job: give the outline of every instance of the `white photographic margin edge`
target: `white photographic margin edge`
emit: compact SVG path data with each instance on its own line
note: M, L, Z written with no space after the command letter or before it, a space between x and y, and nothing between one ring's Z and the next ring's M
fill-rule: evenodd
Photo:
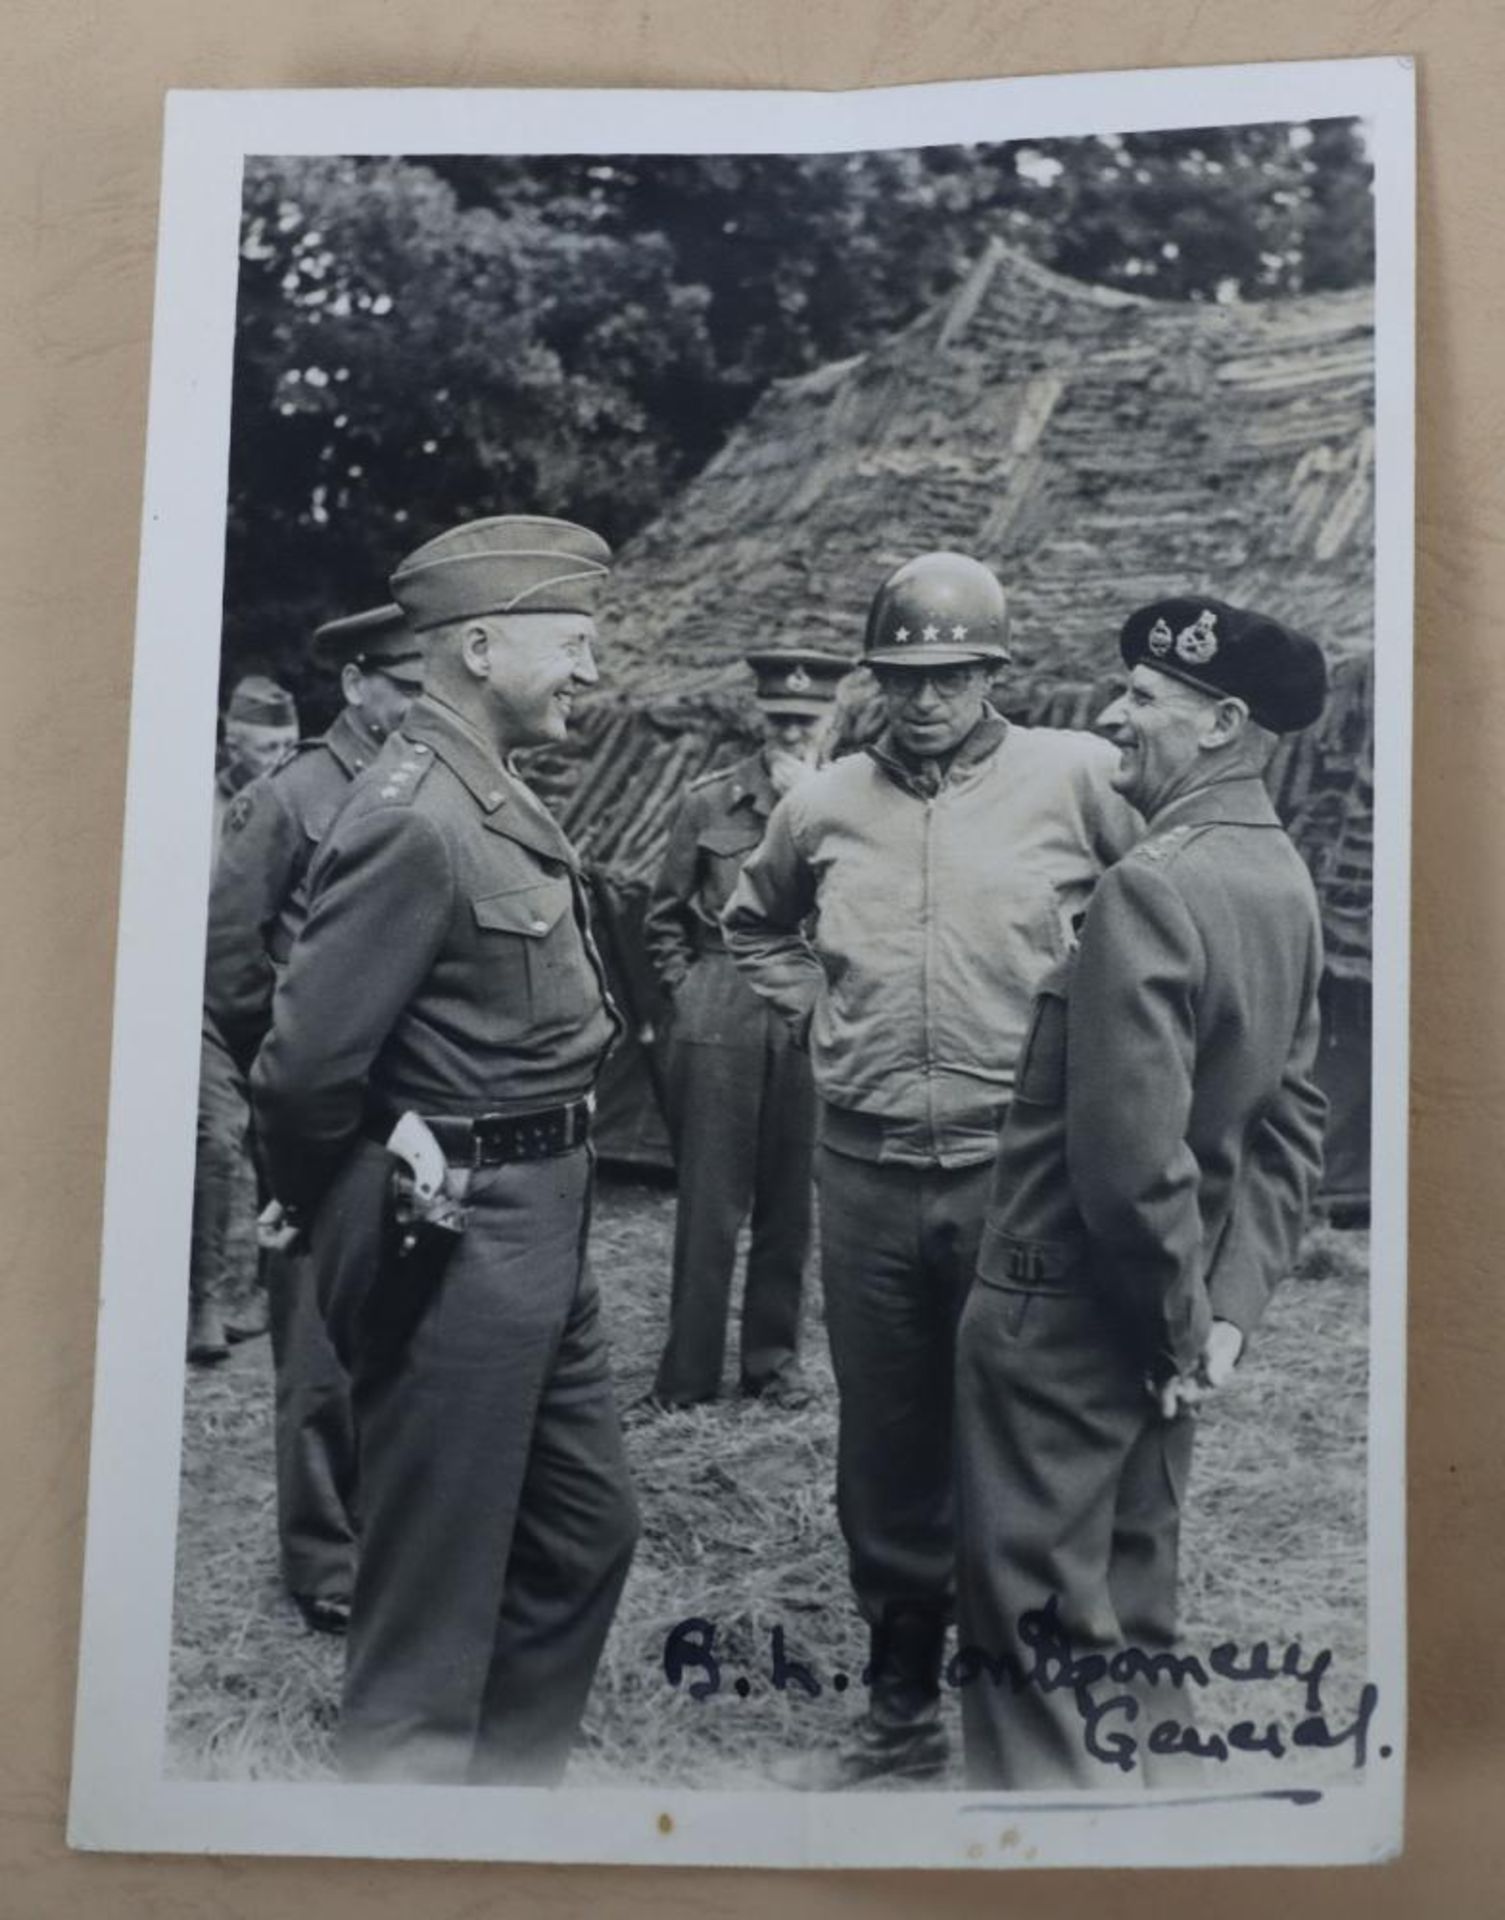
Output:
M1405 1717L1404 1434L1408 975L1414 525L1414 63L1407 59L1347 60L979 81L840 93L504 90L171 93L167 107L110 1092L96 1380L69 1843L81 1849L794 1867L1168 1866L1374 1862L1401 1845ZM1369 1675L1379 1684L1369 1766L1352 1783L1323 1784L1318 1805L1271 1796L804 1794L566 1787L554 1790L209 1782L170 1779L163 1771L183 1402L185 1275L192 1185L243 161L250 154L818 152L1361 116L1377 171L1376 884L1374 898L1374 1133L1369 1407Z

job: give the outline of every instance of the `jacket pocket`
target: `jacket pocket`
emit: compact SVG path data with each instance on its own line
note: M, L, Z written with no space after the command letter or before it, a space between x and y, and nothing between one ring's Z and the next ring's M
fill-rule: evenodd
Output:
M1065 999L1059 993L1043 991L1037 996L1029 1029L1015 1073L1015 1099L1037 1105L1058 1107L1064 1103L1066 1087L1067 1013Z
M509 1007L524 1024L552 1017L566 1004L569 983L579 971L570 917L571 885L565 876L552 876L472 900L482 991L498 1007Z
M562 877L551 877L476 899L472 903L475 922L484 931L516 936L526 940L541 940L555 927L571 903L570 881Z

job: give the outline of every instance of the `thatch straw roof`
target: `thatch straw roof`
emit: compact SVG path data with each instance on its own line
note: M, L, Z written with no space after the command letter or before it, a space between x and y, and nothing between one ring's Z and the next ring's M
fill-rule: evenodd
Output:
M1113 673L1115 631L1129 607L1163 592L1203 589L1283 616L1319 638L1337 667L1338 693L1328 720L1282 759L1276 793L1322 885L1336 970L1367 968L1374 324L1367 291L1248 306L1157 303L1072 282L995 243L953 298L871 352L774 386L706 470L621 555L603 624L607 687L585 714L576 754L540 769L570 827L596 862L627 882L645 877L658 858L670 809L694 774L740 747L750 680L740 658L746 648L787 642L857 650L867 600L887 570L921 549L956 546L992 563L1012 592L1015 660L1004 703L1021 718L1085 725Z

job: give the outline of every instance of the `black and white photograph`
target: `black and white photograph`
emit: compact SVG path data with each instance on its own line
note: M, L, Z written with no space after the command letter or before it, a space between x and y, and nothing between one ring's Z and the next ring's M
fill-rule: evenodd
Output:
M1411 72L1385 60L799 95L179 94L169 104L119 967L72 1841L86 1847L797 1865L1151 1865L1372 1860L1399 1846L1404 1752L1404 1299L1412 417Z

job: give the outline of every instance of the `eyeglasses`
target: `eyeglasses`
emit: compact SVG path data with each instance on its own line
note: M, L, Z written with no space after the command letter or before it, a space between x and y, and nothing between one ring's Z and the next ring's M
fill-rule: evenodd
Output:
M880 689L885 696L907 699L915 697L928 685L941 699L955 699L976 685L979 676L976 662L964 662L925 669L908 667L876 666L872 669Z

